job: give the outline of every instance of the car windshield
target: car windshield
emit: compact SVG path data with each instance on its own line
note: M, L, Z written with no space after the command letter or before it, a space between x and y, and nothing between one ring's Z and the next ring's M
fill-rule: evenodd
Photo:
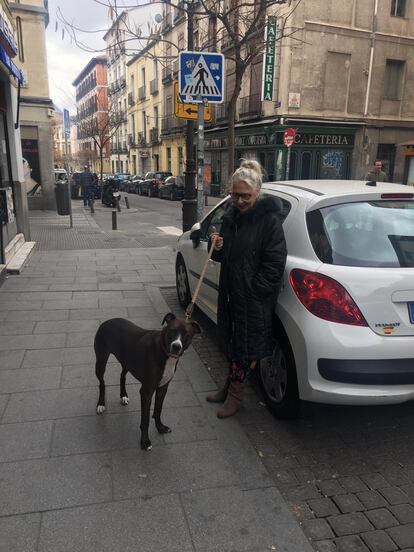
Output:
M414 201L381 201L346 203L323 208L307 213L307 226L312 245L317 256L325 263L337 265L367 267L414 267Z

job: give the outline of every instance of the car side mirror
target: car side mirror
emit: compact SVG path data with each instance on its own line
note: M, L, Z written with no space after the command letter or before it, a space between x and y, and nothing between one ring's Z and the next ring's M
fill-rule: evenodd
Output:
M192 240L194 249L195 248L197 248L200 243L201 239L201 232L200 223L196 222L191 229L190 238Z

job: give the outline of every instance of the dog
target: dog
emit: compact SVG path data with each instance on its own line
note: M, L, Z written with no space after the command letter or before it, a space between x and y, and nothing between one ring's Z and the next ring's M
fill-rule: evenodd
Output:
M149 330L141 328L126 319L116 318L108 320L101 324L95 336L94 345L96 360L95 374L99 382L99 397L96 409L97 415L105 412L105 391L104 374L109 355L113 354L121 364L122 370L120 378L120 396L122 405L128 405L129 401L125 386L126 375L129 371L142 384L140 389L141 403L141 450L150 450L152 446L148 433L150 413L152 398L155 392L155 401L153 415L158 432L162 434L171 432L170 428L161 422L161 413L168 386L174 375L179 359L191 343L194 335L201 333L200 327L197 323L178 318L172 313L167 313L162 322L162 326L167 325L161 330Z

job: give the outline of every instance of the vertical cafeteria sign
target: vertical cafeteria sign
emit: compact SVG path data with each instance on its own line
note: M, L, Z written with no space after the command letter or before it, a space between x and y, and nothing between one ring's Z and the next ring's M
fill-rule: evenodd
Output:
M263 63L262 99L262 101L273 101L273 83L274 75L275 53L277 26L277 20L276 16L268 16L265 31L265 49Z

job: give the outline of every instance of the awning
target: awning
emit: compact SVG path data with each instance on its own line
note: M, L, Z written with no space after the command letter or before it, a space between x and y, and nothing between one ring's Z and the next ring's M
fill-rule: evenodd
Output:
M11 75L16 78L20 85L23 85L24 81L23 75L21 71L12 60L9 56L4 48L0 44L0 60L6 67Z
M414 140L409 140L411 141L408 141L397 144L397 146L403 146L407 147L410 146L414 147Z

